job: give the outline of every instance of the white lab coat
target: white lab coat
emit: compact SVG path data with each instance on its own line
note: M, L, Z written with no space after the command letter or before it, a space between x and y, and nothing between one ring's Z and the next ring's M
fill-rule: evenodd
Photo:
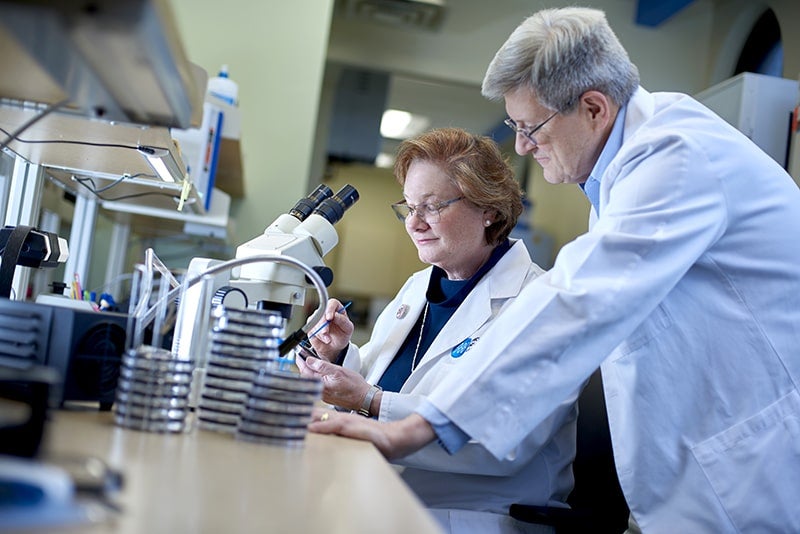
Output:
M453 532L512 532L511 528L526 528L533 532L537 527L516 523L508 517L508 506L513 503L562 505L572 486L571 464L575 448L575 396L571 396L521 440L506 459L499 461L478 444L467 444L459 453L450 456L435 443L404 459L401 475L428 507L437 509L436 517L448 519ZM543 272L532 260L522 241L515 241L512 247L472 290L437 336L400 392L383 392L379 417L381 421L399 420L412 413L423 397L445 377L459 367L464 357L454 358L450 352L466 339L478 340L489 325L505 310L525 285ZM422 312L431 272L429 268L413 274L399 292L378 317L369 342L360 348L350 345L343 366L360 371L369 383L377 383ZM493 512L478 515L474 511Z
M601 363L617 472L633 515L645 533L800 532L800 197L800 191L782 168L741 134L691 98L676 94L650 94L640 88L627 107L622 146L601 179L599 219L594 217L590 231L562 249L551 271L532 282L472 349L463 366L428 397L430 401L464 431L502 459Z

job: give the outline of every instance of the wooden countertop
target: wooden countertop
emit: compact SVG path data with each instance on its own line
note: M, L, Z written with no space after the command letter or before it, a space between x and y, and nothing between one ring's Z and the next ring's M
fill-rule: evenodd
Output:
M44 457L77 454L97 456L124 474L124 487L115 500L124 509L115 521L77 528L82 533L225 533L248 532L271 533L434 533L442 531L420 502L393 469L370 443L333 436L308 434L303 448L292 448L238 441L232 436L199 429L183 434L155 434L117 427L110 412L60 410L54 413L45 434Z

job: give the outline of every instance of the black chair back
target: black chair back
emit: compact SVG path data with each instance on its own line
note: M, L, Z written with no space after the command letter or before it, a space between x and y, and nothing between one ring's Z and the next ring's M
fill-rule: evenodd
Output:
M613 455L600 370L592 374L578 399L578 410L576 456L573 466L575 486L567 500L572 509L560 509L516 504L511 506L509 515L521 521L555 526L559 534L587 533L600 534L622 533L627 529L629 510L617 478Z

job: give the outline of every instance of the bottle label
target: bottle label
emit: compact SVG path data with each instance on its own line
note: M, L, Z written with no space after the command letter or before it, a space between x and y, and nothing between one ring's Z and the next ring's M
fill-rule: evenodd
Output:
M209 95L230 105L235 106L236 104L235 100L233 97L226 95L213 91L209 91Z

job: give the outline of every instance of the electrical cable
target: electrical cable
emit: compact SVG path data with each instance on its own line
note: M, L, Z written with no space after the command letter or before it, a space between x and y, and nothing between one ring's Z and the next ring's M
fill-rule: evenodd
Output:
M2 131L8 136L0 145L0 151L6 148L13 140L18 139L18 135L45 117L49 114L65 105L69 102L69 99L65 99L49 106L37 115L33 117L23 124L21 126L11 133L4 130Z
M116 186L126 180L132 178L136 178L142 176L153 178L157 178L156 175L144 173L139 173L131 175L126 173L116 180L109 184L98 189L93 179L86 177L79 177L73 175L73 179L88 189L94 194L102 193ZM87 186L85 182L90 182L91 187Z
M138 198L148 196L161 196L173 199L176 203L180 201L180 197L178 196L167 193L152 191L154 192L145 192L126 195L111 198L103 197L99 195L95 194L96 197L101 200L111 202L125 200L133 198Z
M74 180L101 201L118 201L152 195L164 196L172 199L176 201L180 201L180 196L168 193L157 191L151 191L131 194L110 198L102 196L99 192L103 192L129 178L142 175L147 176L152 176L141 173L136 175L124 175L110 184L98 190L93 181L89 178L81 178L73 176ZM88 181L93 185L89 186L84 182Z
M68 144L112 148L120 148L132 150L139 150L141 146L112 143L100 143L96 142L56 139L33 140L20 138L19 135L27 129L50 113L65 105L69 100L67 99L52 105L28 121L11 133L0 126L0 131L8 137L0 145L0 152L13 141L29 144ZM127 179L142 176L157 178L154 174L138 173L134 175L124 175L113 183L98 189L92 179L73 177L77 182L102 201L117 201L153 195L169 197L176 201L180 201L180 196L156 191L137 193L111 198L105 198L99 194L117 185ZM91 187L83 183L87 180L91 183Z
M112 202L113 201L117 201L154 195L157 196L161 196L173 199L176 203L180 201L180 196L172 195L172 194L153 191L154 192L145 192L126 195L121 196L112 198L108 198L97 196L100 200Z
M26 144L68 144L99 147L108 148L120 148L134 150L138 150L138 146L134 145L129 145L114 143L105 143L86 141L82 141L63 139L44 139L40 140L30 139L24 139L17 136L11 137L14 134L11 134L6 130L0 126L0 131L12 138L8 141L10 142L11 140Z

